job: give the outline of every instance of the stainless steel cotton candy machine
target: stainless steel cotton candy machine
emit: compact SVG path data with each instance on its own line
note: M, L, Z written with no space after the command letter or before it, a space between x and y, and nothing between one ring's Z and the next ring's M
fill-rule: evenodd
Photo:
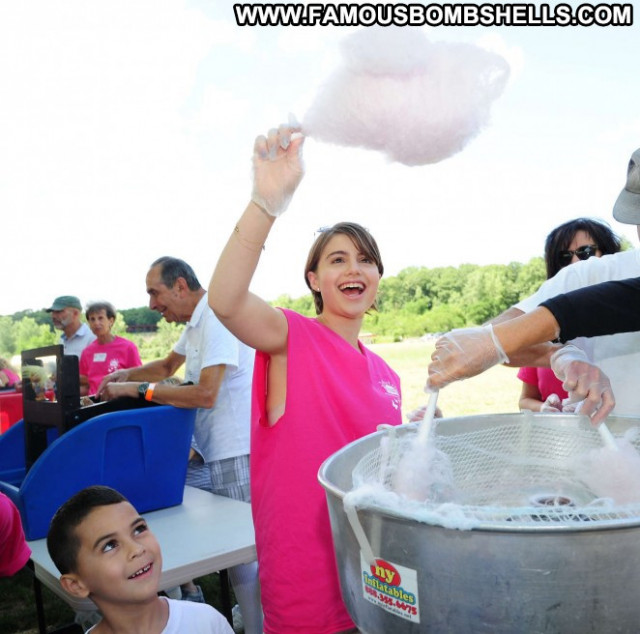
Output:
M523 413L442 419L432 441L450 459L455 491L439 491L439 502L406 501L390 490L394 466L416 436L415 424L378 432L348 445L323 463L318 478L326 490L343 597L355 624L365 634L415 632L463 634L482 633L607 633L640 631L640 502L622 505L599 497L576 476L575 465L580 457L602 447L602 440L585 417ZM640 440L634 437L640 422L637 418L612 417L606 422L615 436L625 435L637 449Z

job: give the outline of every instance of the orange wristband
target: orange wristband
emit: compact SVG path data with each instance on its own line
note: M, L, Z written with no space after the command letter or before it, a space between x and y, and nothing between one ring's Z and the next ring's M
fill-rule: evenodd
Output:
M144 397L146 401L152 401L155 387L156 387L156 383L150 383L149 386L145 392L145 396Z

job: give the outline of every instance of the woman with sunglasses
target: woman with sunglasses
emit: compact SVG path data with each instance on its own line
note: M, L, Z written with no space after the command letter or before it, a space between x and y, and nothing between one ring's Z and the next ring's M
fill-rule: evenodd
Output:
M266 634L329 634L356 630L342 600L325 495L316 478L321 462L346 444L375 430L379 424L401 424L399 378L385 362L359 342L358 337L365 313L374 307L383 267L377 245L367 230L354 223L341 223L320 232L312 246L305 267L305 281L313 295L317 316L310 319L292 311L276 309L248 291L266 239L278 215L283 212L302 178L302 137L292 138L293 128L283 126L256 140L254 148L254 187L251 200L236 226L216 266L209 289L209 303L221 321L237 337L256 350L253 390L251 454L252 509L254 521Z
M600 221L587 218L578 218L562 224L551 231L545 240L545 260L547 279L552 278L561 269L571 264L594 257L620 252L621 245L620 240L607 225ZM523 382L519 403L520 409L547 412L562 412L562 399L567 398L567 393L562 387L562 383L548 367L524 367L519 370L517 377Z

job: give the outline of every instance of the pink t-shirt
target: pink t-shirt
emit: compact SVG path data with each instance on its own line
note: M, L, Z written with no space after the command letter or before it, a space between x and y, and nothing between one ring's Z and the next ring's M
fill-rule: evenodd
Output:
M401 399L399 378L382 359L361 345L359 352L337 334L317 321L283 309L288 322L287 395L284 414L273 427L268 427L266 411L266 381L269 356L259 352L256 356L253 387L251 454L252 505L260 574L265 634L330 634L354 627L341 597L325 492L317 479L319 467L325 459L347 444L376 430L377 424L401 424Z
M19 375L9 368L3 368L0 372L4 373L7 379L7 384L3 387L12 387L16 384L20 382L20 378Z
M521 380L526 384L537 386L541 396L541 400L544 402L550 394L557 394L561 399L568 398L568 393L562 387L562 382L558 379L550 368L544 367L523 367L519 369L517 376Z
M12 576L22 568L30 558L31 551L26 542L18 509L8 497L0 492L0 577Z
M79 369L80 375L87 376L89 380L89 394L95 394L103 377L119 369L125 369L142 365L137 346L131 341L117 336L110 343L102 344L95 340L83 350L80 358Z

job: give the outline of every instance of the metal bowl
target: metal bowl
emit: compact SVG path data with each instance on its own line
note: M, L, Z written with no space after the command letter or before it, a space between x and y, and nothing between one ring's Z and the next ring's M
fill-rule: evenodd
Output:
M319 470L319 479L326 492L344 601L357 627L366 634L416 632L460 634L483 633L606 633L640 631L640 602L636 597L640 582L640 514L627 510L604 521L542 521L482 523L470 530L449 528L374 508L358 508L356 526L364 532L358 537L342 502L352 486L352 473L357 464L380 445L381 431L355 441L327 459ZM523 414L502 414L443 419L437 427L437 435L453 435L523 422ZM524 492L532 508L565 504L563 498L555 499L554 491ZM619 434L640 424L639 418L611 417L607 422L612 432ZM536 420L553 422L560 429L575 425L577 417L562 415L535 415ZM403 425L396 434L415 433L415 428ZM362 547L363 537L370 547L369 554Z

